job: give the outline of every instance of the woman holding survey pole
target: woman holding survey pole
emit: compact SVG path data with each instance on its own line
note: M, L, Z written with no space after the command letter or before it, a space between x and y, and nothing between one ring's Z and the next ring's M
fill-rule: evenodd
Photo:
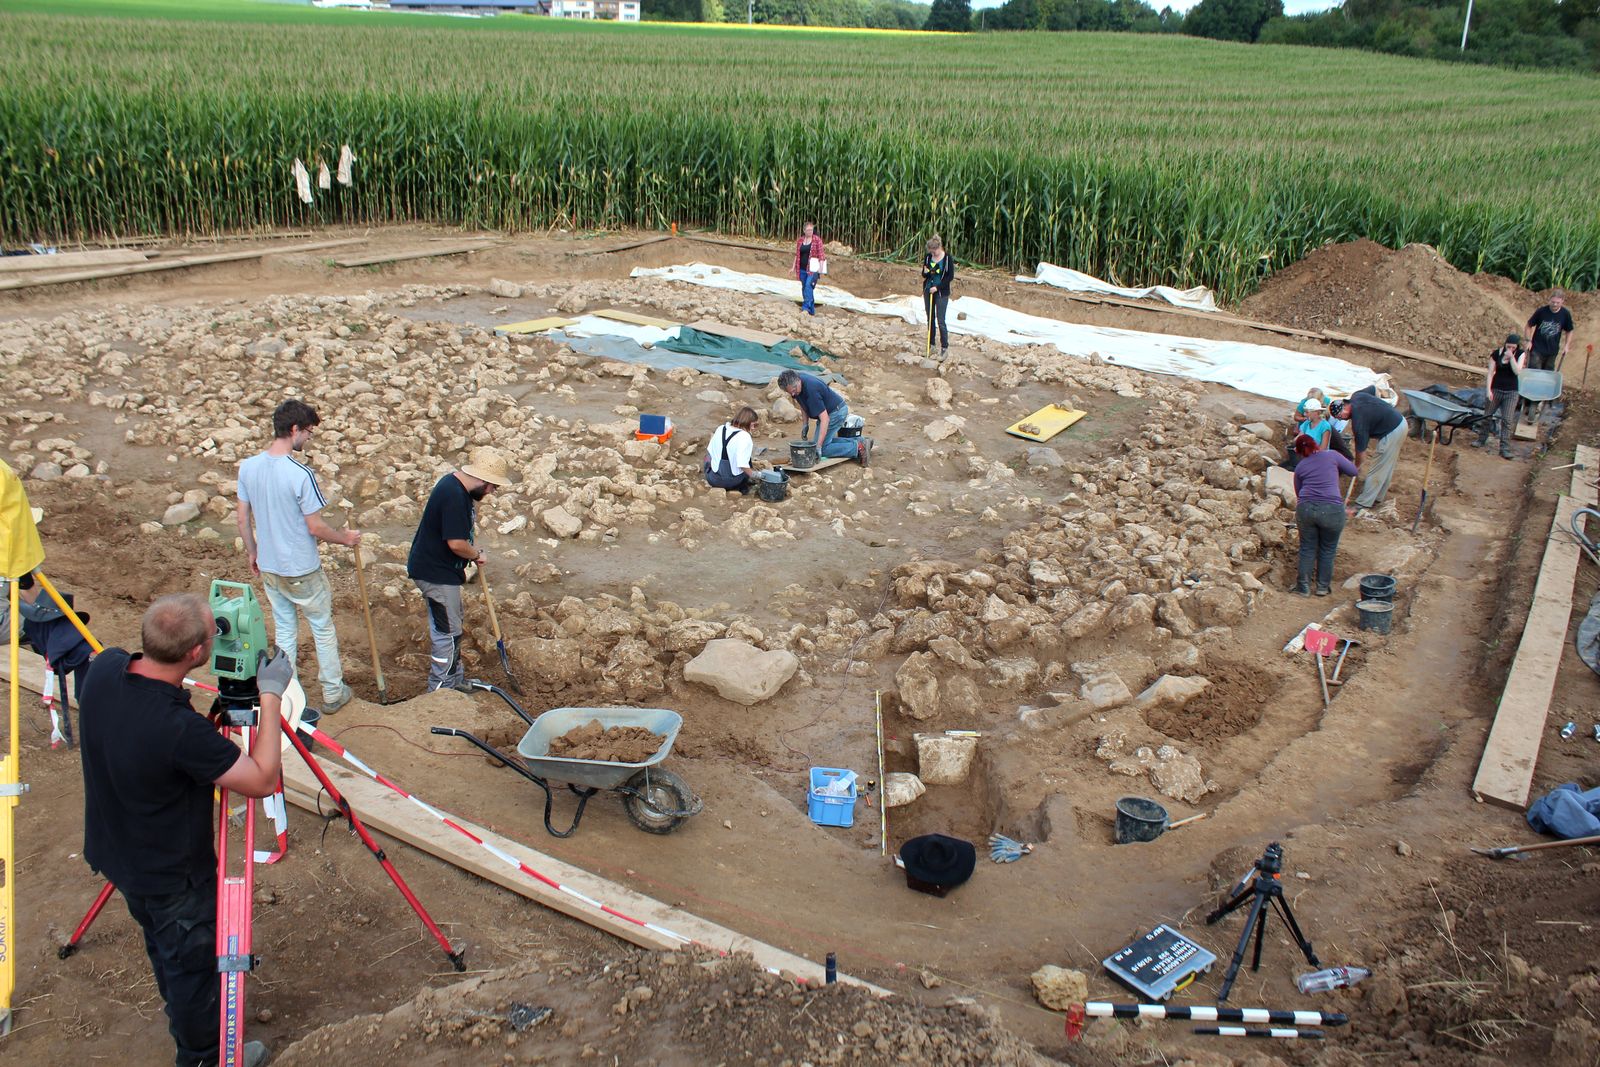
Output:
M939 358L942 362L948 354L948 332L946 324L946 314L954 272L953 261L944 249L940 235L934 235L927 243L922 269L924 309L928 317L928 344L931 349L936 334L940 345Z

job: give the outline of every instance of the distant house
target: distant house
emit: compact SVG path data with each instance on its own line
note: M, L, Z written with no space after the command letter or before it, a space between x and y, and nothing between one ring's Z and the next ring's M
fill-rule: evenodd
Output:
M547 0L389 0L389 9L399 11L462 12L477 14L510 13L544 14Z
M624 22L640 22L641 10L640 0L596 0L595 7L595 17Z
M548 0L548 13L551 17L575 19L594 19L596 15L596 0Z

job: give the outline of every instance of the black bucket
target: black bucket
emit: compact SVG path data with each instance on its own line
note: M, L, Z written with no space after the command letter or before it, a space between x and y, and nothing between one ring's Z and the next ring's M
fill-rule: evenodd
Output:
M1359 582L1360 600L1365 601L1379 601L1393 604L1396 582L1392 576L1384 574L1369 574L1362 577Z
M1122 844L1153 841L1165 831L1169 822L1169 814L1163 806L1149 799L1138 797L1124 797L1116 802L1115 843Z
M1391 631L1393 608L1392 602L1377 600L1362 600L1357 603L1359 629L1365 631L1388 635Z
M300 728L297 732L302 742L308 749L314 746L312 731L319 727L321 714L319 710L309 706L303 709L300 719Z
M799 469L809 469L817 464L819 456L817 444L809 441L790 441L791 460L790 466Z
M783 471L763 471L757 473L756 482L756 494L760 500L771 502L779 502L787 498L789 490L789 476Z

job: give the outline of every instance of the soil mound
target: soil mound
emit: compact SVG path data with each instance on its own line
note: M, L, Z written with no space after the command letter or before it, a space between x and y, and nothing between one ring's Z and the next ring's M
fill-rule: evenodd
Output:
M1429 245L1411 244L1396 252L1367 239L1322 247L1304 259L1268 277L1260 289L1243 303L1241 310L1247 316L1314 330L1333 330L1436 353L1474 364L1511 330L1518 330L1542 300L1506 279L1481 279L1456 270Z
M642 763L661 749L663 738L647 729L635 726L603 728L597 719L575 728L549 742L549 755L563 758L628 763Z
M905 999L880 1000L868 990L840 983L808 989L768 973L744 957L719 958L708 953L641 954L602 964L565 964L557 952L545 951L539 960L426 992L386 1014L361 1016L315 1031L274 1059L284 1067L405 1063L417 1067L513 1063L620 1063L683 1067L706 1065L879 1065L915 1063L933 1067L986 1064L992 1067L1042 1067L1051 1063L996 1026L986 1011L958 1000L940 1008ZM514 1005L552 1010L542 1021L517 1033L512 1015Z
M1257 667L1241 662L1226 662L1212 665L1206 673L1213 686L1182 706L1154 709L1145 714L1146 724L1173 739L1204 745L1231 738L1251 729L1260 722L1281 683L1277 677Z

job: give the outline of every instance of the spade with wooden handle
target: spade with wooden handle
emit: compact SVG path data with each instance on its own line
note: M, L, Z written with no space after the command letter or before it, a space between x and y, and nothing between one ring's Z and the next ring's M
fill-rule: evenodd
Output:
M386 682L381 667L370 606L362 556L362 549L359 539L354 547L356 568L362 608L371 651L372 665L378 692L379 705L388 705Z
M486 605L500 660L510 687L519 695L526 695L511 670L507 649L498 621L496 612L483 567L479 565L477 573L483 592Z
M1411 532L1415 533L1426 506L1428 497L1428 488L1435 449L1440 431L1435 427L1432 433L1429 452L1425 470L1425 475L1418 509L1411 526Z
M1600 845L1600 835L1585 837L1519 846L1508 846L1491 849L1484 849L1473 847L1469 850L1475 853L1497 859L1504 858L1526 852L1583 845Z

